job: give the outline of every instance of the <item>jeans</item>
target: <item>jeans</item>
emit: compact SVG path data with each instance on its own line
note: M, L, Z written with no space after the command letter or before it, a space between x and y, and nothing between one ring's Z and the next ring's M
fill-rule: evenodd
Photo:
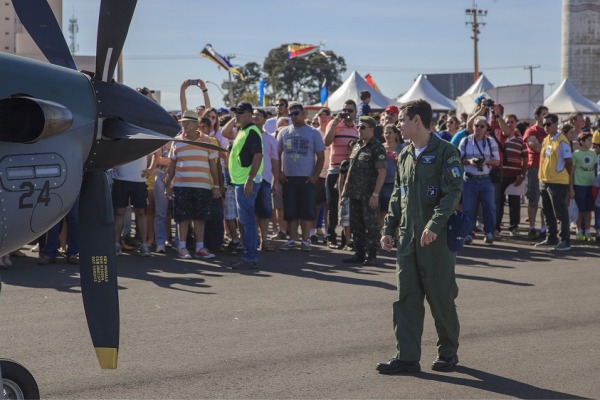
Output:
M66 216L67 230L67 249L66 256L68 257L79 253L78 213L79 205L79 201L78 199ZM62 226L61 222L59 222L48 231L45 245L42 253L52 259L56 258L58 252L60 231Z
M242 238L244 247L242 259L245 261L258 262L258 253L257 249L258 245L257 229L255 217L255 203L258 192L260 188L260 184L253 183L253 192L250 196L246 196L244 192L244 185L234 185L235 191L236 204L240 223L243 228Z
M475 229L475 210L478 198L479 196L482 202L484 219L484 230L485 234L493 234L495 229L496 204L495 203L495 188L489 177L481 179L478 179L466 177L463 186L463 212L467 215L472 218L473 224L471 230Z
M548 231L548 240L555 240L560 233L560 240L570 243L570 228L568 211L567 206L567 198L569 191L569 184L557 184L545 183L540 181L539 187L542 200L542 209ZM561 222L560 232L558 232L557 220Z
M220 249L223 245L224 235L224 231L223 218L224 220L222 197L212 198L211 203L211 215L209 219L205 221L204 240L205 247L211 250L215 250Z
M163 178L166 178L166 172L157 171L155 181L153 188L154 201L155 205L155 216L154 221L155 241L157 246L164 246L167 240L167 236L165 224L166 218L168 211L168 206L169 202L165 195L165 183Z
M499 231L503 219L504 213L505 198L506 196L504 193L507 187L516 182L516 177L503 177L503 180L498 191L496 193L496 227ZM509 219L509 230L518 228L520 220L520 196L514 195L508 195ZM526 183L520 183L523 185Z
M339 192L336 186L339 178L339 174L328 173L326 179L326 195L327 203L329 207L328 216L327 232L330 236L330 240L336 240L336 232L335 230L338 225L338 214Z

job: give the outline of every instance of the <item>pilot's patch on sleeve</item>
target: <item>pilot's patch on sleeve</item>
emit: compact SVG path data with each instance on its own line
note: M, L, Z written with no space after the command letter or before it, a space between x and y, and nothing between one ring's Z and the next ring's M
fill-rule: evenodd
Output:
M455 155L446 160L446 164L453 164L451 163L456 162L460 163L461 161L461 159L456 155Z
M427 191L427 196L429 197L433 197L437 196L438 191L438 187L436 186L428 186Z
M460 168L457 166L449 168L449 170L453 178L457 178L461 177Z

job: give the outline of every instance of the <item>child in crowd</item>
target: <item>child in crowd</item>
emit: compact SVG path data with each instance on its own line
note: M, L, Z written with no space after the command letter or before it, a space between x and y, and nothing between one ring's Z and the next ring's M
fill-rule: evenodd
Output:
M592 134L585 132L578 135L577 140L581 148L573 152L574 185L575 199L579 212L577 231L576 239L591 241L592 239L590 230L591 218L591 213L594 208L592 193L592 187L594 180L595 170L595 166L597 159L595 151L591 150L592 142Z

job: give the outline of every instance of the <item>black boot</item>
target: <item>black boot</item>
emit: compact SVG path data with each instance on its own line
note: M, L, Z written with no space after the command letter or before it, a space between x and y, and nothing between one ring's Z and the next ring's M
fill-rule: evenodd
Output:
M365 259L365 255L364 252L356 252L352 257L348 258L344 258L343 261L345 263L357 263L359 264L364 263Z
M374 250L370 250L364 260L363 265L366 266L372 266L376 264L376 260L377 252Z

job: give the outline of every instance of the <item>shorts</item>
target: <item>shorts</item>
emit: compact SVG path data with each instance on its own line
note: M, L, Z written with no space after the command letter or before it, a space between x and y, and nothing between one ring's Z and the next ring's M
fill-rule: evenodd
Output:
M529 201L529 207L537 207L539 204L540 194L538 172L539 167L530 167L527 172L527 192L526 194Z
M265 219L270 219L272 216L271 190L271 184L264 180L262 180L255 202L255 213L258 218Z
M146 182L135 182L118 180L114 179L112 187L112 198L113 208L118 209L125 208L131 204L133 208L146 209L148 202L148 192Z
M311 221L316 218L315 203L315 184L307 183L308 177L288 177L287 182L282 185L284 218L285 221L293 221L298 220Z
M574 185L575 199L579 212L590 212L594 210L594 206L592 194L592 186L586 186Z
M184 187L173 187L173 215L175 222L179 223L188 220L208 220L211 214L212 198L212 191L208 189Z
M382 212L387 212L389 208L389 204L394 187L394 183L384 183L379 194L379 210Z
M595 226L594 226L597 231L600 231L600 206L596 206L594 211L595 217Z
M349 227L350 225L350 203L349 198L345 198L340 202L339 213L339 225L343 227Z
M235 187L232 185L228 185L226 191L224 202L224 219L227 221L234 220L238 217L235 196Z
M326 202L326 193L325 182L326 178L323 178L319 177L317 182L315 185L315 203L316 205L320 205Z

